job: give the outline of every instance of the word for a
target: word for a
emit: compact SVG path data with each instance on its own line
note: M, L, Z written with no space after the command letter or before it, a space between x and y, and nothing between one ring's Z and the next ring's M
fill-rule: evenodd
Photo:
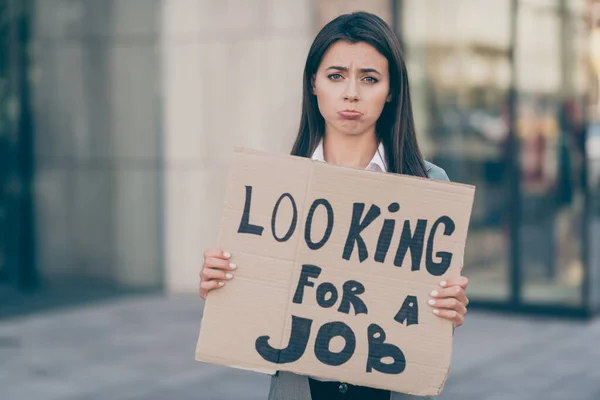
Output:
M314 353L317 359L324 364L332 366L342 365L351 359L356 348L356 335L351 327L340 321L334 321L323 324L318 330L315 338ZM258 337L255 343L256 350L263 359L273 363L282 364L295 362L305 354L310 336L313 320L292 315L292 325L288 344L285 348L279 349L272 347L269 343L270 336L266 335ZM383 328L372 322L367 328L368 352L366 363L366 372L370 373L374 370L388 374L398 374L404 371L406 366L406 359L401 349L390 343L386 343L386 334ZM343 283L341 301L337 311L348 314L353 307L355 315L362 314L368 314L368 310L364 302L359 297L365 290L363 285L357 281L350 280ZM314 265L304 264L293 299L293 303L302 304L306 287L314 287L315 283L308 278L317 279L322 269ZM327 308L334 307L339 297L337 288L331 282L321 282L316 289L316 300L320 307ZM418 308L415 296L407 296L400 310L394 319L400 323L406 322L407 326L418 324ZM345 344L342 350L338 352L330 351L330 342L338 336L343 338ZM383 362L384 358L393 360L393 363Z

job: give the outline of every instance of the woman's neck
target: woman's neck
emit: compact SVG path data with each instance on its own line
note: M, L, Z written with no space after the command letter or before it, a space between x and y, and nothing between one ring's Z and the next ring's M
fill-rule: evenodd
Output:
M368 132L358 135L351 135L341 134L337 132L327 131L323 142L324 150L324 155L325 161L331 164L347 167L361 169L365 169L369 164L377 150L378 143L374 132Z

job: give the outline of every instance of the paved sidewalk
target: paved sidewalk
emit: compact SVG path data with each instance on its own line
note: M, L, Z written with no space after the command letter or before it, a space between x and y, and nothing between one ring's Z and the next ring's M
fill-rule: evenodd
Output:
M193 356L202 310L202 301L192 296L162 297L158 295L133 298L122 298L80 308L52 311L0 321L0 399L5 400L137 400L190 399L211 400L228 399L265 400L268 388L268 377L260 374L213 366L193 361ZM491 316L473 312L468 315L467 324L456 331L452 370L440 400L600 400L600 345L600 319L590 323L581 322L536 320L516 317Z

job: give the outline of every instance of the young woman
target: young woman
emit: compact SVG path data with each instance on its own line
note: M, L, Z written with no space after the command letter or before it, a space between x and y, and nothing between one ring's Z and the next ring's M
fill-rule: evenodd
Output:
M309 51L304 72L302 111L299 132L291 152L295 156L307 157L337 165L444 180L448 180L444 170L424 160L418 146L413 119L407 73L397 38L388 25L377 16L362 12L339 16L320 30ZM350 385L342 382L332 382L281 372L272 378L269 399L343 399L396 400L421 398L387 391ZM464 277L440 283L440 287L432 288L430 304L433 314L452 321L455 328L462 325L468 302L465 292L468 280ZM210 290L220 288L234 276L235 265L229 263L230 254L224 249L212 249L205 252L204 265L201 271L200 296L205 299Z

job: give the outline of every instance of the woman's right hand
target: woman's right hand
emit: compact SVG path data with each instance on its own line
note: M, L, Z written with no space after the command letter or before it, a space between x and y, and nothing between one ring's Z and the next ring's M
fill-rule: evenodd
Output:
M218 249L210 249L205 251L204 256L204 263L200 273L200 277L199 294L202 299L206 300L209 291L220 288L225 285L225 282L233 278L233 271L238 267L229 261L231 254L225 251Z

